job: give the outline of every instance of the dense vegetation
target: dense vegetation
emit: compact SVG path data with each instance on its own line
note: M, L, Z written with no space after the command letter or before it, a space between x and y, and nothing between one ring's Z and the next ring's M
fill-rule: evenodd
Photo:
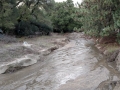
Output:
M5 34L25 35L40 34L46 34L48 35L51 31L60 32L71 32L75 29L76 30L80 29L81 25L81 23L75 18L79 18L81 17L79 13L77 12L78 8L75 8L72 0L68 0L65 2L57 3L56 4L54 0L1 0L0 3L0 29L2 29Z
M84 0L84 1L80 7L81 12L82 16L81 20L82 24L83 25L81 29L87 34L89 35L96 36L104 37L105 36L111 36L113 35L118 37L118 41L119 41L120 33L119 31L120 27L120 1L118 0Z
M80 24L79 20L81 16L79 12L78 14L79 9L74 7L73 1L71 0L67 0L66 2L58 3L56 3L52 16L52 20L54 29L54 31L59 32L72 32L75 28L76 30L80 28L81 28L81 22Z
M116 36L118 41L119 41L120 35L120 1L118 0L83 0L82 4L78 4L78 7L75 7L72 0L68 0L64 2L57 3L53 0L0 0L0 28L7 34L25 35L40 34L49 34L51 31L63 33L68 32L79 31L83 31L87 34L93 36L101 37L113 35Z
M51 9L52 11L52 6L54 2L53 0L0 0L0 27L4 32L4 33L8 34L25 35L29 35L34 34L40 32L38 33L45 34L49 34L49 33L52 29L51 21L50 20L47 16L47 14L50 10Z

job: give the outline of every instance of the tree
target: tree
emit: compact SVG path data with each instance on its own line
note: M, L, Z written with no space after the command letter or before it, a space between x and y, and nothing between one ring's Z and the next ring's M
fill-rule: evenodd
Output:
M115 30L117 33L117 37L120 38L120 1L118 0L113 0L114 8L113 14L114 26Z
M56 3L54 11L52 15L52 19L53 23L54 31L59 32L72 32L76 26L76 28L79 28L81 27L81 23L76 21L75 22L75 18L79 17L79 15L77 15L76 10L78 8L75 8L72 0L68 0L65 2Z
M112 0L84 0L84 2L82 4L81 8L81 12L83 16L81 19L81 21L83 25L82 29L86 32L84 33L86 33L93 36L108 36L115 33L114 25L113 14L114 6L116 5L114 5Z
M0 3L0 29L1 27L4 31L4 33L10 33L12 31L13 34L22 35L26 35L35 34L35 32L41 32L43 34L48 34L52 31L52 27L50 19L47 15L48 12L49 14L50 8L52 8L52 7L54 0L1 0ZM49 7L49 10L48 9Z
M5 33L5 31L8 32L7 30L9 29L13 29L14 27L14 23L13 23L11 18L9 17L12 16L12 11L13 13L12 9L11 11L12 5L7 2L8 1L2 0L0 2L0 29L1 27L4 31Z
M24 5L19 6L19 8L18 9L20 14L19 15L18 22L20 23L15 27L17 27L16 29L16 33L19 34L24 35L35 34L36 32L40 32L42 34L50 34L48 33L52 31L52 27L50 19L48 18L47 17L46 13L48 13L47 10L46 6L50 4L51 4L51 0L41 1L43 0L38 0L34 1L26 0L25 2L24 0Z

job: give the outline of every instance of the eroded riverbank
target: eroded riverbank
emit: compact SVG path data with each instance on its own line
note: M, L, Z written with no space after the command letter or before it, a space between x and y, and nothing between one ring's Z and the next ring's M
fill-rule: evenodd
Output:
M105 59L104 55L102 55L94 45L94 42L83 38L80 38L81 34L70 34L70 37L69 35L67 36L69 39L69 43L52 52L52 53L41 59L38 63L31 66L25 68L21 70L14 73L8 74L1 74L0 77L0 90L119 90L119 83L120 75L118 71L116 70L111 66L107 64Z

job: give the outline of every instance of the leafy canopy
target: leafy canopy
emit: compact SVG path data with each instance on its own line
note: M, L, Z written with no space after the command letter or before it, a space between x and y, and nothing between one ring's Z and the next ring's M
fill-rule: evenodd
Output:
M78 21L76 21L80 18L80 14L77 13L78 8L75 8L72 0L68 0L65 2L56 3L53 14L52 15L52 19L54 30L54 31L59 32L71 32L75 29L73 28L80 28L81 27L81 23Z

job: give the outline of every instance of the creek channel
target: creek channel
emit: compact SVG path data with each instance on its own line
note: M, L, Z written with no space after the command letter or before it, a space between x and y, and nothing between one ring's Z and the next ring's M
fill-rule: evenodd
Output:
M119 72L118 72L111 67L113 66L108 65L106 62L104 55L102 55L94 45L94 42L90 41L92 40L87 40L83 38L74 37L73 39L71 36L70 41L70 42L64 46L54 51L50 54L45 57L36 64L32 65L13 73L7 74L1 74L0 77L0 90L120 90L120 89L115 89L115 87L117 83L119 80L120 76Z

